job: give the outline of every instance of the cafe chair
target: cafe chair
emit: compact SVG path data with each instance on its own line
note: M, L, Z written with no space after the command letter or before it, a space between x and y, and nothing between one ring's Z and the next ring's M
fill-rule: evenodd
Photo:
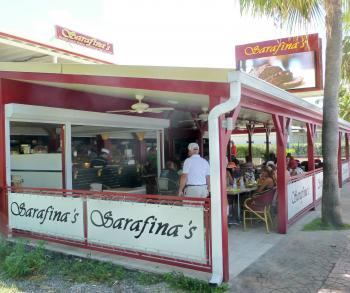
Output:
M269 221L272 227L273 223L272 224L271 210L271 206L276 193L276 188L273 188L266 191L256 194L252 197L245 200L243 210L243 217L244 231L246 228L246 221L249 220L261 220L265 223L266 231L269 234Z
M157 188L158 194L163 195L176 195L178 191L179 185L178 183L168 178L164 177L158 177L157 179L156 177Z

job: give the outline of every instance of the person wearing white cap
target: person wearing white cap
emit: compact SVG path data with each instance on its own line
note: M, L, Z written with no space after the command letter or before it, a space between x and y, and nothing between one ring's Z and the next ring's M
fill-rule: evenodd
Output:
M91 160L91 167L97 168L101 168L105 167L108 163L108 160L110 152L108 149L104 148L102 148L101 151L100 156L95 158Z
M179 196L199 197L204 198L208 196L210 188L209 163L199 155L199 147L197 143L190 143L188 146L189 155L190 157L185 160L183 167L183 172L180 179Z

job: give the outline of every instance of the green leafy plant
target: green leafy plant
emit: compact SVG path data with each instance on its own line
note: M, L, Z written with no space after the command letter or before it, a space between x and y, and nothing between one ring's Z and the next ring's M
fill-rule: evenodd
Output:
M317 218L307 224L303 227L303 231L310 231L329 230L349 230L350 228L350 224L343 224L343 225L338 227L334 227L328 223L329 224L324 224L321 219L322 218Z
M5 273L10 277L15 279L35 274L41 272L45 263L44 244L40 243L36 248L32 249L27 247L25 242L21 241L16 244L13 250L5 259L3 268Z
M224 292L228 290L228 288L227 284L225 284L219 287L212 287L206 282L195 279L189 278L180 273L166 273L168 274L164 274L164 281L168 284L174 289L178 289L183 290L189 292L200 292L217 293Z
M66 256L59 258L55 257L55 262L50 263L48 270L50 275L61 275L66 278L72 281L79 282L112 282L116 280L121 280L125 278L126 272L123 268L112 264L112 263L101 262L89 259L74 258ZM56 269L59 267L59 270Z
M139 272L137 275L137 282L143 285L151 285L160 283L164 281L164 279L163 275L154 274L150 273L143 272Z
M2 261L9 255L10 255L13 249L11 245L6 241L4 239L0 239L0 261Z

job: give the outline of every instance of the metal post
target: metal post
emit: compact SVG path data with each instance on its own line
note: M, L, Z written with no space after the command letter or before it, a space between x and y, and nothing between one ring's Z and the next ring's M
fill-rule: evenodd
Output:
M64 133L65 137L64 141L65 145L64 149L65 153L65 179L66 189L72 189L72 152L71 145L72 147L71 138L72 140L71 133L71 123L65 123L65 129Z
M307 145L308 163L308 171L313 171L315 168L314 149L314 142L316 129L316 125L314 124L308 123L306 124L307 128Z
M339 132L339 137L338 154L338 176L339 188L342 188L342 156L342 149L341 151L342 144L341 146L342 138L342 132Z
M289 125L291 124L291 120L292 119L277 115L273 115L273 119L276 131L277 153L277 183L278 205L278 232L282 234L286 234L288 226L288 200L287 181L286 174L287 170L286 161L286 145Z
M316 125L314 124L308 123L306 124L307 130L307 144L308 164L308 171L310 172L315 170L315 166L314 149L315 136L316 130ZM313 198L314 208L312 209L315 209L316 197L316 182L315 175L313 175L312 178L312 182Z

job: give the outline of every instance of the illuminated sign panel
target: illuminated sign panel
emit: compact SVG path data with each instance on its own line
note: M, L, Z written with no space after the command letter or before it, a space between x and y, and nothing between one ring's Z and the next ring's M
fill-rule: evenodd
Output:
M297 91L322 90L321 42L316 33L311 35L294 37L236 46L236 54L237 68L251 75L264 80L274 85L287 90Z

